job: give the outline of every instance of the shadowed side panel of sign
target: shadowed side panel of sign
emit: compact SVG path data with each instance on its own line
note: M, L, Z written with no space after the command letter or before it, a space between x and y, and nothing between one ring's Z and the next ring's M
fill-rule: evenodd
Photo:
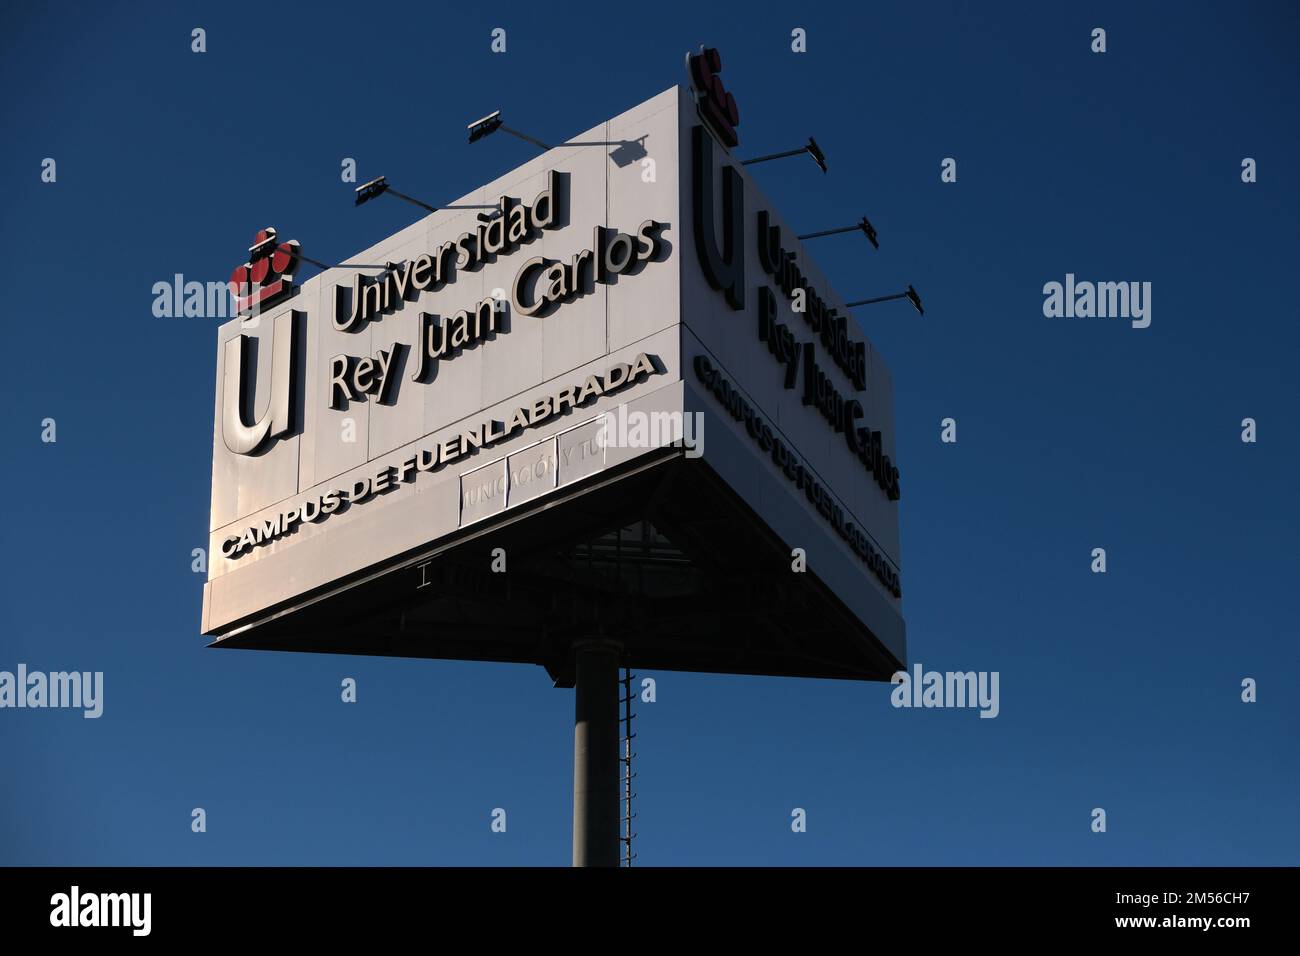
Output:
M895 465L892 383L887 367L820 271L746 169L711 137L688 102L683 102L679 135L682 215L689 218L681 252L683 364L689 408L705 415L704 461L746 500L789 551L802 548L809 566L854 613L862 639L879 642L896 660L906 660ZM716 393L695 374L694 357L703 355L720 385ZM745 295L728 294L730 284L742 285ZM776 234L778 244L763 243Z

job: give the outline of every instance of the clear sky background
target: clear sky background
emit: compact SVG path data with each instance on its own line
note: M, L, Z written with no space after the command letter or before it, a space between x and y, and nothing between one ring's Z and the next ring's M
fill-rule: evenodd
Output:
M891 708L889 685L658 673L658 702L639 707L639 864L1298 864L1298 427L1296 276L1300 14L1283 3L726 4L31 4L7 9L0 44L0 256L5 324L0 669L104 671L105 715L88 721L75 711L0 710L0 864L568 864L570 849L573 699L538 667L207 650L199 633L202 575L190 572L191 549L206 545L217 320L153 317L153 282L226 279L258 228L272 223L314 257L337 262L416 219L419 211L387 199L354 209L343 158L437 205L531 158L533 148L503 135L469 147L464 124L499 107L514 126L555 141L574 135L684 79L683 54L703 43L718 46L741 112L743 156L795 147L813 133L828 153L829 175L798 159L754 168L762 188L794 224L811 232L869 215L882 236L878 254L857 235L819 241L812 253L845 299L919 288L926 317L897 302L861 311L861 323L894 372L909 654L928 669L1000 671L1001 714ZM1082 279L1153 282L1152 324L1043 317L1042 286L1070 272ZM341 704L339 683L357 678L359 703ZM939 421L957 419L958 443L941 444ZM489 52L492 28L507 29L507 53ZM1094 547L1107 549L1108 573L1089 572ZM492 808L508 810L507 833L489 831ZM1242 678L1258 680L1258 703L1240 701ZM1090 31L1107 29L1107 53L1090 53ZM793 28L808 30L808 53L790 52ZM958 160L958 182L940 183L943 158ZM1242 158L1258 160L1258 183L1241 182ZM1258 443L1241 442L1242 418L1258 420ZM807 833L790 832L793 807L808 811ZM57 444L41 442L41 419L57 420ZM207 833L190 832L193 807L207 810ZM207 53L191 53L192 28L207 30ZM1106 808L1107 833L1090 831L1092 808ZM57 160L57 183L41 183L43 158Z

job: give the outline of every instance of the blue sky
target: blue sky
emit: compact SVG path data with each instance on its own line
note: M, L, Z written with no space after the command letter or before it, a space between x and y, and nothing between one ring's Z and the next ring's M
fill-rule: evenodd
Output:
M51 4L10 11L0 48L1 175L6 188L0 238L7 339L0 667L105 672L104 717L89 721L70 711L0 710L0 864L559 864L569 861L572 699L537 667L205 650L199 631L202 576L190 571L190 550L206 543L216 320L153 317L151 285L172 276L225 280L257 228L273 223L313 256L337 262L412 221L417 211L387 200L356 209L338 171L344 157L431 202L447 201L525 161L532 148L505 136L468 147L463 125L497 107L534 136L562 140L683 80L682 55L702 42L722 49L726 84L740 102L743 153L776 152L816 135L831 172L795 160L754 168L763 189L791 220L812 231L869 215L882 237L878 254L857 237L820 240L814 256L846 299L917 285L926 317L897 302L859 316L894 372L909 654L930 669L999 671L1002 713L989 721L968 710L894 710L888 685L657 673L658 702L640 706L639 864L1297 864L1297 763L1297 401L1294 260L1297 253L1297 11L1282 4L1035 4L707 5L487 5ZM1072 272L1082 279L1151 281L1153 324L1043 317L1042 286ZM339 681L357 678L359 703L340 704ZM958 420L957 444L939 442L943 417ZM489 53L492 28L507 29L507 53ZM492 808L507 808L507 833L489 832ZM1242 678L1258 680L1258 703L1240 702ZM1107 29L1107 53L1089 52L1092 28ZM792 28L807 29L808 53L790 52ZM1107 549L1107 574L1089 572L1094 547ZM207 810L207 833L190 832L191 808ZM791 833L791 808L807 810L808 832ZM1107 809L1107 833L1090 832L1092 808ZM957 159L958 182L940 183L943 158ZM1242 158L1258 161L1258 183L1241 182ZM1258 442L1240 441L1242 418L1258 421ZM192 28L207 30L207 53L191 53ZM57 443L41 442L42 419L57 420ZM57 160L57 182L41 182L43 158Z

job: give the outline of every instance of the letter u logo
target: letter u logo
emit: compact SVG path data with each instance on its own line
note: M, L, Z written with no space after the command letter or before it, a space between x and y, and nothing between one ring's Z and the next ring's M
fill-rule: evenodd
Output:
M297 387L297 364L301 324L298 310L287 310L274 319L272 339L270 400L261 417L251 424L246 421L253 411L256 373L252 360L252 338L241 333L226 342L224 356L222 432L225 445L233 454L250 455L270 439L291 432Z
M722 169L722 247L719 251L714 220L714 171L712 139L703 126L696 125L692 132L694 187L694 237L700 264L710 285L722 292L733 309L742 310L745 304L744 287L744 181L734 166L724 165Z

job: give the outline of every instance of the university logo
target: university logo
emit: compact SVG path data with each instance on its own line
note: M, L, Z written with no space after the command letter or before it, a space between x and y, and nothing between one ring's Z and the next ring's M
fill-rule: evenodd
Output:
M301 333L301 313L288 309L274 320L271 336L271 369L270 398L261 416L255 414L255 388L258 360L258 341L240 332L225 344L221 423L224 444L233 454L252 455L274 438L291 432L294 426ZM293 290L291 277L299 262L298 241L279 242L275 228L269 227L256 233L254 245L249 248L249 261L232 272L231 287L239 316L259 315L265 308L289 296Z
M734 165L724 162L720 171L722 182L722 241L719 245L715 213L715 184L713 140L703 126L695 125L692 130L693 223L696 248L702 270L709 284L722 293L733 310L744 310L745 303L744 183L740 173Z
M299 264L299 243L295 240L279 242L276 230L271 226L256 233L254 243L249 249L249 261L234 270L230 278L231 293L235 299L237 314L243 316L252 315L289 296L293 289L291 277Z
M270 398L262 414L255 417L255 385L257 377L257 340L241 333L225 343L221 423L224 444L234 454L249 455L258 451L271 439L291 433L294 427L298 393L298 369L302 335L302 313L292 309L287 309L273 320L269 361L271 367Z
M701 47L699 54L687 54L686 64L699 114L726 148L732 149L739 143L736 128L741 122L735 98L725 89L719 74L722 68L720 55L717 49Z

